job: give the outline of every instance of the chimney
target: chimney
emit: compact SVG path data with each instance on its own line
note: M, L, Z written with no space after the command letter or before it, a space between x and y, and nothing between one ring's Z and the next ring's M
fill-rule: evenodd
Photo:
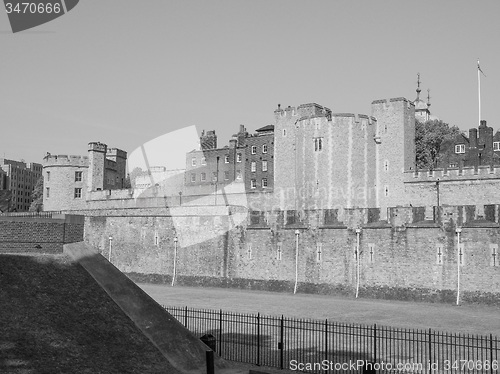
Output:
M473 128L469 130L469 144L471 148L477 148L477 138L478 130L475 128Z

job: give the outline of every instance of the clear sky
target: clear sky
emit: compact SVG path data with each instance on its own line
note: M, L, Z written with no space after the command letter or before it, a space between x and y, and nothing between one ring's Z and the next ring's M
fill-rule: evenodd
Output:
M273 112L279 103L284 106L316 102L338 112L369 114L372 100L401 96L415 100L416 76L420 71L424 98L430 88L432 114L464 130L478 125L477 58L486 76L481 78L482 116L496 130L500 129L496 111L500 98L500 0L408 1L401 0L339 1L251 0L246 1L82 0L73 10L55 21L12 35L6 14L0 15L1 78L0 83L0 157L40 162L45 154L87 154L87 142L98 141L131 152L142 144L171 131L195 125L197 130L215 130L223 147L241 123L251 131L273 122Z

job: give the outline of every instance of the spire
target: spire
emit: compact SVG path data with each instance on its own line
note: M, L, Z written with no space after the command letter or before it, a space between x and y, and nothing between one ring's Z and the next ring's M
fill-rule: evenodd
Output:
M430 99L430 89L427 89L428 94L427 99L427 106L429 107L431 106Z
M421 91L420 86L420 73L417 73L417 87L416 91L417 93L417 97L415 101L416 101L420 100L419 96Z

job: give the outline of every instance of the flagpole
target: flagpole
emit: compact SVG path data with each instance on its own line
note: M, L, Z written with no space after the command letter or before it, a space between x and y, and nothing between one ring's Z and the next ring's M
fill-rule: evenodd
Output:
M478 67L477 71L478 77L478 97L479 111L478 116L479 114L479 126L481 123L481 104L480 87L480 71L479 58L478 60Z

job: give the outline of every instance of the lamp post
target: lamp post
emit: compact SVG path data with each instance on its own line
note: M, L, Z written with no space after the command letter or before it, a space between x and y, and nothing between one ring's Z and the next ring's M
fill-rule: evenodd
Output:
M109 246L108 261L111 262L112 248L112 243L113 237L111 236L109 236Z
M177 246L178 240L177 236L173 238L174 242L174 253L173 270L172 281L171 286L173 287L175 283L176 272L176 268L177 250Z
M360 281L360 238L361 228L357 227L359 228L356 228L357 242L355 251L356 259L356 293L355 298L358 298Z
M295 230L296 244L295 263L295 277L294 294L296 294L298 282L298 248L300 231L297 229Z
M179 204L181 207L182 203L182 191L179 191L178 195L179 193Z
M457 294L456 305L459 305L460 299L460 235L462 231L462 227L458 227L456 228L457 238Z

